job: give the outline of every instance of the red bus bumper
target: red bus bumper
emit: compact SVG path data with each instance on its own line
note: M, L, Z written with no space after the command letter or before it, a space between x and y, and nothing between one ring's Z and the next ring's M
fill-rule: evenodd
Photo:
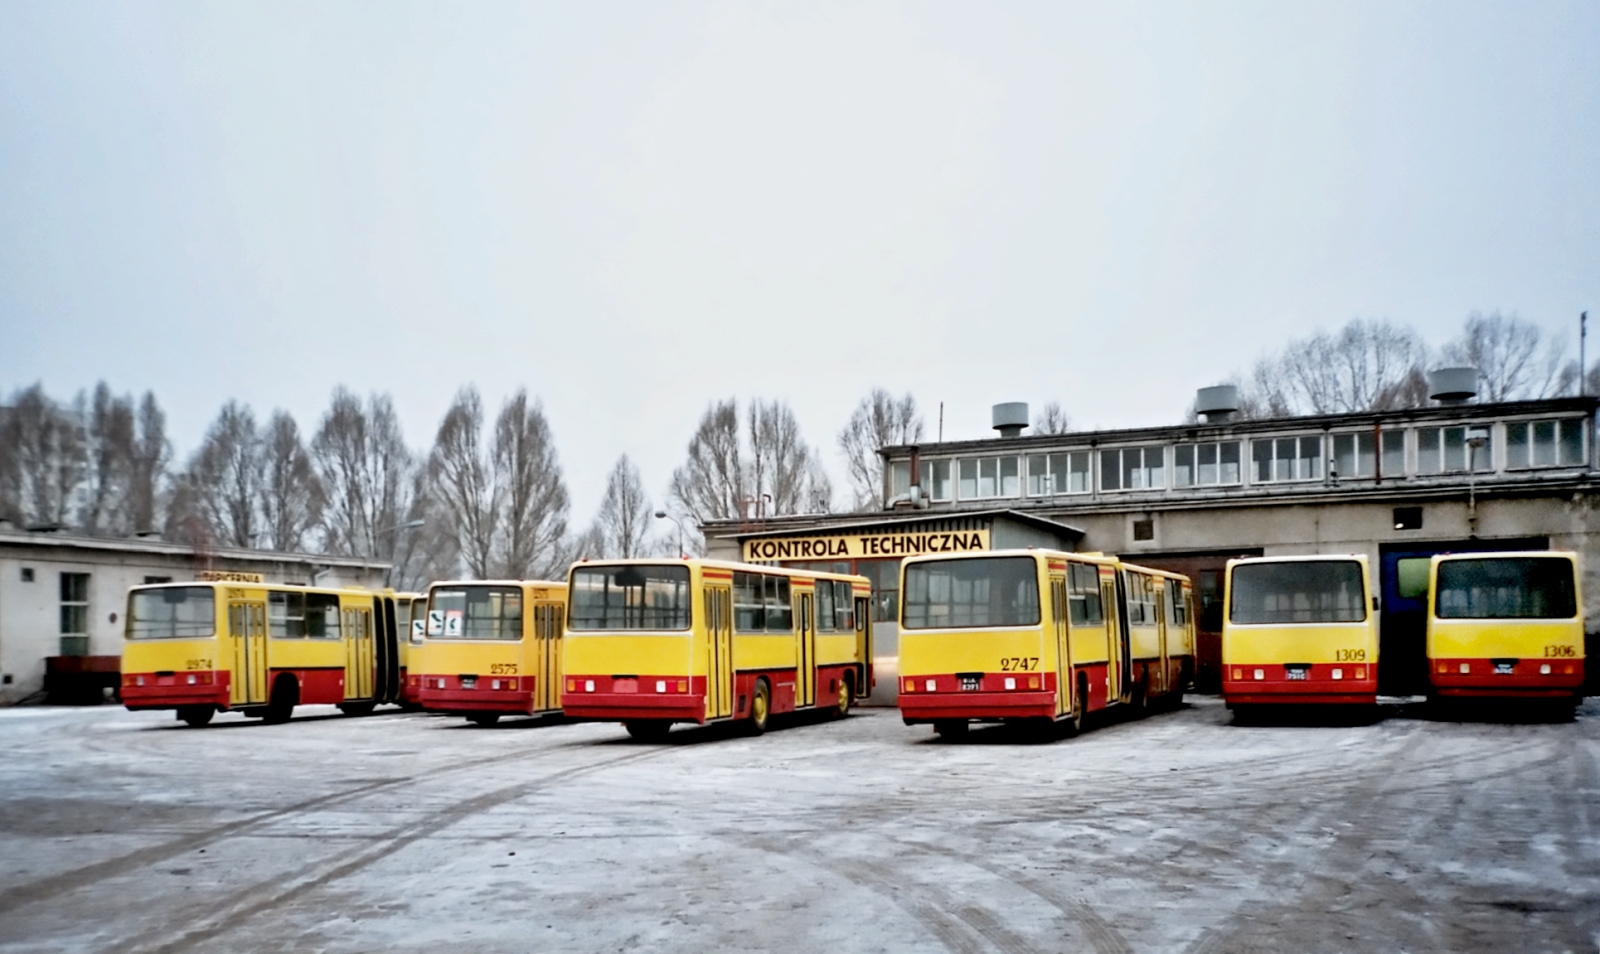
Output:
M1437 695L1458 697L1559 698L1571 697L1581 693L1585 677L1584 659L1529 659L1439 658L1429 660L1430 681Z
M596 721L666 720L705 724L705 677L639 675L634 677L567 675L566 690L561 696L562 712L567 718Z
M1222 691L1225 704L1230 707L1237 705L1284 704L1319 705L1340 704L1375 705L1377 693L1377 666L1370 663L1352 664L1314 664L1304 670L1304 678L1290 678L1290 668L1281 664L1230 664L1224 666Z
M184 706L213 705L220 709L229 708L231 673L224 671L201 671L197 672L155 672L122 674L119 693L125 707L131 710L167 709Z
M533 714L535 678L527 676L504 677L480 676L474 682L466 683L458 676L436 675L422 675L414 698L426 710L453 713L480 712L510 714Z
M899 693L898 703L904 722L909 725L941 720L966 719L1054 718L1056 712L1055 691L978 691Z

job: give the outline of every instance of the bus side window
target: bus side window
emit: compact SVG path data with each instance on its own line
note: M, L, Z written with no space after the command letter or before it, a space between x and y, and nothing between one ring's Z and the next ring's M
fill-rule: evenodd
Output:
M834 590L831 581L817 580L814 585L816 601L815 611L816 621L816 629L820 632L833 632L836 627L836 621L834 609Z

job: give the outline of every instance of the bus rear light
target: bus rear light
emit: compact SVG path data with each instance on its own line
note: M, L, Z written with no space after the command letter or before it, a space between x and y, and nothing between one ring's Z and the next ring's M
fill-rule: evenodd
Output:
M566 682L566 692L576 692L576 680L572 679L568 679Z
M1234 668L1232 671L1232 679L1237 680L1243 680L1243 671L1239 668Z
M584 687L584 691L589 692L595 692L595 684L593 680L585 680Z
M1357 667L1355 670L1355 674L1354 678L1358 680L1363 680L1367 679L1365 667Z
M1040 680L1040 676L1030 676L1029 679L1028 688L1037 690L1041 688Z
M1016 679L1013 677L1006 677L1004 680L1004 688L1007 690L1016 690Z
M491 690L500 690L502 686L501 684L501 680L495 679L491 681Z
M146 684L144 676L138 676L135 683L139 686L143 686Z
M1265 670L1258 668L1253 671L1253 678L1256 680L1265 680Z
M1471 670L1470 664L1464 662L1459 664L1459 672L1463 674L1468 674Z
M1553 668L1548 664L1541 664L1540 669L1540 674L1547 675L1551 674Z
M509 690L514 691L518 689L518 679L511 679L506 681L506 688Z
M1438 667L1438 671L1440 674L1444 674L1448 673L1448 665L1441 663Z
M676 691L680 693L688 693L688 680L678 680L676 684Z
M1343 680L1343 670L1340 668L1335 668L1331 670L1331 678L1335 680Z
M937 682L933 679L929 679L925 681L925 690L931 692L936 690Z
M908 678L904 680L903 692L915 692L915 680Z
M446 680L443 678L438 678L436 681L437 688L442 690L446 688Z

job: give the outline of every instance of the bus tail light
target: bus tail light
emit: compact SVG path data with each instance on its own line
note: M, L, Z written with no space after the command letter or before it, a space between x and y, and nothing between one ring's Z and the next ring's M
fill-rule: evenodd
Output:
M1331 670L1331 678L1335 680L1343 680L1343 672L1342 668L1335 668Z
M1360 680L1366 680L1366 669L1363 667L1357 667L1355 670L1355 679Z
M1237 680L1243 680L1243 670L1235 667L1232 671L1232 679Z
M1540 669L1540 674L1547 675L1551 674L1553 668L1548 664L1541 664Z
M927 691L931 692L936 690L937 684L936 680L932 679L928 679L925 683L926 692Z
M572 679L566 679L566 691L570 693L576 691L576 680Z
M903 692L916 692L916 684L914 679L908 678L904 680Z
M1470 664L1465 662L1459 664L1459 672L1463 674L1469 674L1471 670Z
M506 689L514 691L518 689L518 679L511 679L506 681Z
M1258 668L1253 670L1253 678L1256 680L1265 680L1265 670Z
M688 680L678 680L676 684L676 691L680 693L688 693Z
M656 691L659 693L665 693L666 691L667 684L666 680L657 680L655 684Z
M1028 688L1036 690L1041 688L1040 680L1040 676L1029 676Z
M585 680L584 687L584 691L589 692L595 692L595 684L593 680Z
M1015 690L1017 685L1015 677L1006 677L1004 680L1004 688L1007 690Z

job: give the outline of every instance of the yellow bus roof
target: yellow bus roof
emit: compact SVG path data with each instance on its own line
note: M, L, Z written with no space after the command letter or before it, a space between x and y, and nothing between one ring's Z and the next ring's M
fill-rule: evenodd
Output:
M633 565L673 565L694 566L740 572L778 573L794 576L846 580L868 580L864 575L794 568L701 558L669 558L626 558L585 560L572 564L571 571L583 567Z

